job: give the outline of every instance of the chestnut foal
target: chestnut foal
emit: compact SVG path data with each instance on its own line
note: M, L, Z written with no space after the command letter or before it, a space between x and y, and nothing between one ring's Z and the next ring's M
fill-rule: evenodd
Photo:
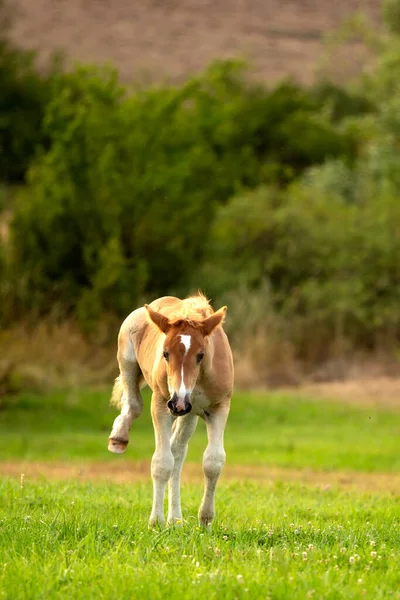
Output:
M139 389L147 384L152 390L151 412L155 435L155 450L151 465L151 472L153 483L153 504L150 520L151 525L164 524L164 499L166 486L169 482L168 505L168 522L173 523L182 520L180 493L180 482L182 467L187 452L188 442L196 427L199 416L206 422L208 444L203 456L203 467L205 482L204 493L198 515L200 522L208 526L214 518L214 500L216 485L225 461L223 440L233 386L233 365L231 349L222 325L226 311L226 306L214 312L206 298L199 294L182 300L172 297L163 297L132 312L124 321L119 332L117 356L121 375L116 379L111 402L122 411L115 420L109 439L108 447L111 452L123 453L127 447L130 427L133 421L141 415L143 404Z

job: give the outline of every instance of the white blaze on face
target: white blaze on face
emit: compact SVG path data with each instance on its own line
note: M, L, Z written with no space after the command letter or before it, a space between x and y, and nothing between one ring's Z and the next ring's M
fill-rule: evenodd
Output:
M184 371L183 364L182 362L181 373L181 384L177 394L178 396L178 404L180 399L182 399L183 400L188 392L184 383ZM191 344L191 337L190 335L180 334L181 342L184 345L185 349L185 355L183 356L186 356L190 348ZM183 405L182 408L183 410Z
M185 346L185 357L191 346L191 337L192 336L188 335L181 334L180 336L182 344Z

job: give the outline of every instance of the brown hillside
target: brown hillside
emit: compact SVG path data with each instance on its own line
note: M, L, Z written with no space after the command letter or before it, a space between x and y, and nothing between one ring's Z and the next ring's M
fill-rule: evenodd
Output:
M243 56L250 60L259 78L272 80L289 74L304 82L312 80L316 62L321 54L321 36L355 11L363 10L377 23L381 4L379 0L185 0L10 0L17 16L10 36L21 46L39 49L41 63L55 50L62 50L69 60L100 63L111 61L118 67L124 80L146 76L154 80L166 78L177 80L202 69L213 59ZM349 70L349 64L338 64L335 69L339 76ZM356 68L354 48L346 58Z

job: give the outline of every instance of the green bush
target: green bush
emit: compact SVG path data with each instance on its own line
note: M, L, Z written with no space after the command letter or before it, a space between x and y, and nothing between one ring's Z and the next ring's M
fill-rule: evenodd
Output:
M376 106L362 91L349 89L345 87L339 86L327 80L317 81L312 91L312 95L317 105L322 106L328 109L331 117L334 122L339 122L350 117L357 116L376 111Z
M34 64L34 53L14 48L9 42L1 38L0 32L0 173L0 181L13 182L19 182L23 180L27 169L37 151L42 145L46 145L46 139L42 127L42 122L46 105L50 95L51 75L41 76L36 70Z
M327 157L349 155L348 135L337 131L306 93L292 84L282 84L270 92L259 86L246 83L241 70L236 64L216 63L204 74L179 88L161 87L129 94L120 86L115 71L80 68L71 73L52 77L52 97L47 105L42 130L49 141L49 150L43 153L29 171L28 186L20 197L13 224L13 242L17 267L34 293L34 305L39 312L49 312L55 303L77 312L82 324L89 326L103 313L125 314L144 297L168 293L183 293L202 261L207 236L216 208L242 189L255 187L261 182L288 180L310 164L323 161Z
M398 309L400 293L397 283L400 279L400 238L398 234L400 219L400 206L395 196L379 195L372 201L361 203L349 202L336 194L320 193L306 183L293 184L286 192L262 188L237 197L218 211L210 242L210 263L204 267L203 275L210 283L211 293L218 296L244 285L257 295L259 287L269 282L270 292L266 301L266 312L270 313L272 295L274 311L285 318L291 331L291 338L300 354L314 350L315 356L324 357L338 340L351 345L374 346L382 339L394 341L400 333L400 317Z
M382 4L382 9L384 21L386 26L390 32L396 35L400 35L400 4L399 0L384 0Z

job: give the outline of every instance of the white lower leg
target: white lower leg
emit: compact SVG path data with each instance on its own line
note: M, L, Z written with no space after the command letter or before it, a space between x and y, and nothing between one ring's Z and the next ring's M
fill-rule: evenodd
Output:
M126 393L124 392L122 400L122 407L120 415L118 415L114 421L112 429L109 438L109 450L115 453L123 453L125 450L129 440L129 432L132 424L141 414L143 406L142 400L140 396L136 397L126 398Z
M182 519L180 492L180 484L182 468L187 452L188 446L188 442L196 427L198 416L190 414L183 417L179 417L176 423L176 426L171 439L171 448L174 459L174 465L171 477L169 481L168 506L168 522L172 523Z
M123 349L119 348L118 356L118 360L120 368L120 379L116 381L116 385L122 386L123 392L121 402L121 412L114 421L111 433L110 432L108 449L112 452L117 453L123 453L127 446L129 439L129 432L133 421L139 417L143 408L143 402L140 394L139 383L139 377L140 371L134 355L131 340L125 336ZM121 339L118 344L122 344Z
M225 462L225 453L222 446L219 449L207 447L203 459L203 468L205 480L205 486L204 493L199 512L199 519L203 524L208 525L214 519L215 513L215 494L216 486Z
M153 504L149 522L152 527L157 524L164 525L164 501L166 486L172 472L174 464L174 458L171 451L170 442L172 423L172 419L170 415L165 412L165 407L161 406L152 400L152 415L155 434L156 448L152 459L151 470L151 474L153 482Z
M217 483L225 462L226 455L224 450L223 441L224 431L228 414L228 410L222 410L211 415L210 419L207 423L208 445L203 456L203 468L205 484L204 493L199 511L199 519L202 524L207 525L213 521L215 514L215 492Z
M157 524L163 525L165 520L164 517L164 502L166 486L171 475L174 463L174 457L169 449L169 453L165 448L164 452L157 449L153 456L151 467L151 474L153 482L153 504L150 519L150 525L154 526Z

